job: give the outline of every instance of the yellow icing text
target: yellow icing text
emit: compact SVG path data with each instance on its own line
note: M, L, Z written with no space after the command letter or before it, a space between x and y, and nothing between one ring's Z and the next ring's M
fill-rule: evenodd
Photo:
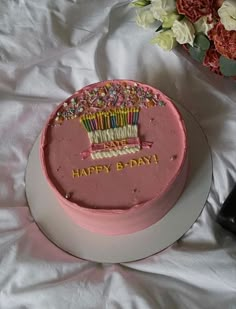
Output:
M72 172L72 177L74 178L76 177L89 176L93 174L105 173L109 173L111 170L111 165L98 165L96 166L91 166L86 168L78 169L73 169Z
M126 162L122 162L120 161L115 163L113 167L110 163L110 165L99 165L91 166L79 169L80 168L74 169L72 169L72 177L74 178L78 178L82 177L87 176L102 174L108 174L113 170L119 172L125 169L130 168L130 169L137 168L143 166L148 166L152 164L158 164L159 160L158 161L158 156L155 154L151 155L150 155L139 157L140 158L131 159Z
M153 164L158 164L158 158L156 154L148 156L143 156L136 159L131 159L127 162L125 163L121 162L117 162L116 165L116 170L119 171L123 170L125 168L131 168L148 165L155 163Z
M104 144L104 148L107 149L123 147L126 145L127 145L127 140L115 140L117 141L113 141L105 142Z

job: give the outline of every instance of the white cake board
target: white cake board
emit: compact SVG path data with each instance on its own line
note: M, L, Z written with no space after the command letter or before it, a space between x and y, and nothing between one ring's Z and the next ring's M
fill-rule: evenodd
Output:
M209 147L205 136L199 125L190 113L184 108L177 104L183 116L187 128L189 144L189 152L190 166L189 175L186 188L178 201L172 210L161 220L147 229L129 235L109 236L92 233L74 223L71 217L66 214L55 198L50 188L46 182L40 166L39 155L39 137L36 141L30 154L26 174L26 194L31 212L36 222L43 233L55 244L62 249L75 256L87 260L99 262L114 263L127 262L141 259L161 251L171 245L183 235L193 224L200 214L205 204L210 189L212 178L212 162Z

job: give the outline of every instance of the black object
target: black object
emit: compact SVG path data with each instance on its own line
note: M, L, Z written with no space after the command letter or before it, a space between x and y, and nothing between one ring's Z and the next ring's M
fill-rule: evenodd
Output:
M222 207L219 212L217 218L217 222L223 226L225 228L233 233L235 233L236 235L236 184L234 187L227 198L226 199L222 206Z

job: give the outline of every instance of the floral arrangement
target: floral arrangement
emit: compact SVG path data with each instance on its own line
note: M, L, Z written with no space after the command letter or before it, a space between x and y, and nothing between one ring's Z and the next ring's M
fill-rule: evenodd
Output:
M236 78L236 0L144 0L135 0L131 2L137 9L136 23L145 28L155 25L158 21L159 26L156 30L156 35L152 38L151 42L158 45L163 49L169 51L176 47L179 44L183 46L193 58L207 67L212 71L216 73L224 76Z

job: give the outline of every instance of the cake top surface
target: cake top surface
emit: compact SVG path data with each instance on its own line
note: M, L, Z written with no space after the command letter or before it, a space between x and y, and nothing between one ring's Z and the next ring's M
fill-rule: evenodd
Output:
M161 195L166 191L177 176L186 156L186 134L184 125L181 117L171 100L155 88L138 82L125 80L112 80L98 83L87 86L78 91L59 105L50 117L42 135L41 144L41 162L49 182L57 194L75 206L79 206L89 209L103 209L119 210L128 209L145 203ZM124 126L129 127L136 127L137 138L130 138L119 140L112 140L105 143L100 143L98 147L118 147L136 149L134 153L128 153L116 156L93 159L90 155L93 148L99 144L91 144L91 135L103 130L113 130ZM113 153L117 149L112 148Z

